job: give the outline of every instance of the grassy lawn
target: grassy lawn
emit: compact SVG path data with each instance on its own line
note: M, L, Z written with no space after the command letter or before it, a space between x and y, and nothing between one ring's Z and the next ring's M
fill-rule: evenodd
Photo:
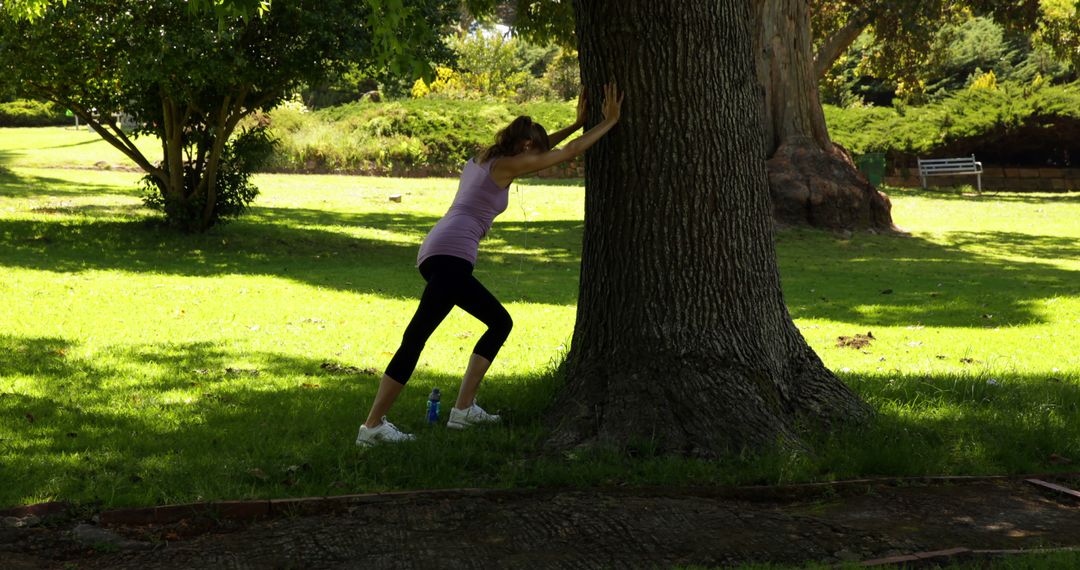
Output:
M0 359L0 506L59 499L113 506L460 486L771 483L880 475L1016 473L1060 469L1051 455L1080 459L1080 195L1008 194L979 198L892 189L896 223L913 233L907 238L787 230L777 238L786 297L796 322L825 362L880 411L876 422L862 429L819 435L814 454L778 453L714 462L600 452L558 456L544 453L542 416L559 384L549 370L565 351L574 322L583 210L581 182L527 181L514 187L510 206L483 244L477 274L508 307L517 324L480 395L483 406L504 414L506 426L462 433L424 425L424 404L431 387L440 387L450 400L482 325L456 309L428 343L415 376L389 419L421 436L412 444L361 450L351 442L424 284L414 268L416 246L453 197L455 180L263 175L255 180L263 192L249 216L201 236L178 235L151 223L137 196L137 173L57 168L123 160L83 130L0 128ZM862 350L836 347L837 336L871 332L876 340Z
M1076 568L1080 563L1080 551L1060 551L1058 552L1044 552L965 561L957 561L934 567L943 570L1058 570L1064 568ZM848 563L837 566L817 563L811 563L800 566L792 566L769 564L747 564L736 567L732 570L830 570L838 568L842 570L855 570L865 567L855 563ZM899 570L908 566L891 565L877 568L883 570ZM690 567L684 570L705 570L700 568Z

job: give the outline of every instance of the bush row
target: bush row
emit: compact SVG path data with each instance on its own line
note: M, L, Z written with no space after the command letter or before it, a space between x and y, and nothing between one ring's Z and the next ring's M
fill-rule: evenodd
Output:
M1080 82L1067 85L1035 88L1006 83L991 89L964 89L940 101L918 107L825 107L826 121L833 139L855 154L874 152L886 153L893 163L910 164L914 157L975 155L1001 164L1074 166L1080 163Z
M64 125L74 120L66 117L64 111L50 103L31 100L16 100L8 103L0 103L0 127L26 127Z
M453 175L460 171L460 165L494 140L495 133L520 114L529 115L552 131L571 123L575 113L575 102L517 104L477 101L427 99L376 103L364 101L312 112L292 107L277 108L261 120L269 124L270 132L278 141L277 149L267 166L270 170L300 172L342 172L412 176L421 175Z

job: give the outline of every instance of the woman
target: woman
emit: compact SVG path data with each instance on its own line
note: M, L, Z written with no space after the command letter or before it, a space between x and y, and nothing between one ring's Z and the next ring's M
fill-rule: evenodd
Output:
M406 329L400 346L388 365L366 421L360 428L356 443L367 447L381 441L394 442L411 440L414 436L402 432L384 418L411 375L426 341L456 304L489 327L476 345L469 361L456 402L449 415L448 428L463 429L475 424L499 421L499 416L487 413L475 403L475 397L479 384L512 328L512 320L501 304L472 274L480 240L490 228L494 218L507 208L509 187L515 178L567 161L582 154L612 128L619 120L623 98L612 83L605 87L603 121L560 149L550 150L585 124L585 96L579 99L576 123L549 136L543 127L526 116L519 117L497 134L495 144L465 164L454 203L429 233L420 248L417 260L419 271L427 283L416 312Z

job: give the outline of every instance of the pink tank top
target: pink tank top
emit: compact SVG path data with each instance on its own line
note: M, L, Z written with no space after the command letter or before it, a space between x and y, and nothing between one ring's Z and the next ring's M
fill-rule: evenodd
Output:
M489 160L485 165L479 165L471 158L464 166L457 193L448 211L429 232L420 247L417 258L417 265L434 255L449 255L465 259L475 266L480 240L489 231L495 217L507 209L509 189L499 187L490 176L490 169L495 160Z

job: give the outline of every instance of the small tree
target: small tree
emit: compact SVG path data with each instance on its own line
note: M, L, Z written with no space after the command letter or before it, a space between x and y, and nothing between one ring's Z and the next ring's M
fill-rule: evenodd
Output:
M272 107L302 84L314 84L358 61L365 70L388 62L401 74L401 61L414 63L413 71L424 71L419 62L439 59L443 54L436 30L449 23L451 0L419 0L391 23L377 10L382 1L319 0L266 2L187 2L183 0L72 0L61 3L22 0L0 12L0 74L13 77L26 91L70 109L147 173L148 204L162 209L171 223L186 230L206 230L224 217L239 214L257 193L247 178L270 142L257 128L232 138L244 116ZM152 161L133 144L131 136L154 135L161 140L162 160ZM119 119L121 113L131 116L136 126L132 132L122 130ZM404 58L387 58L385 53L407 51ZM216 10L192 9L213 6Z

